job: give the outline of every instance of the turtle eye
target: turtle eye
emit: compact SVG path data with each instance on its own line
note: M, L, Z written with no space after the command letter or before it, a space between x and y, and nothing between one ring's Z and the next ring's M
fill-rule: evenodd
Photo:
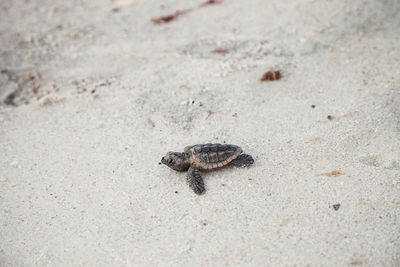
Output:
M169 166L170 165L174 162L173 159L169 159L168 162Z

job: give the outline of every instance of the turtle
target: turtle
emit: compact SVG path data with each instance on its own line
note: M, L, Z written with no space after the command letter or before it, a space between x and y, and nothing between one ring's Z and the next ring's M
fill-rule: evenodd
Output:
M161 159L161 163L171 168L176 171L183 172L187 171L187 180L191 189L197 194L200 195L205 192L205 187L203 179L201 175L201 171L207 171L231 165L239 167L246 167L254 163L254 160L251 155L245 154L244 155L242 150L239 146L228 144L214 144L208 143L206 144L199 144L185 147L183 152L169 152Z

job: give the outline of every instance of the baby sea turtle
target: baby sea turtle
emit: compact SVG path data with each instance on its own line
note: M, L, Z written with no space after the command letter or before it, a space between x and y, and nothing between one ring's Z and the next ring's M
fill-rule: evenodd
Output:
M202 194L205 190L204 182L200 172L203 170L211 170L223 167L229 164L240 167L245 167L251 165L254 161L251 155L242 154L242 150L239 146L227 144L212 144L199 144L185 147L183 153L179 152L168 152L161 160L162 163L175 170L180 172L187 171L187 180L190 186L196 194Z

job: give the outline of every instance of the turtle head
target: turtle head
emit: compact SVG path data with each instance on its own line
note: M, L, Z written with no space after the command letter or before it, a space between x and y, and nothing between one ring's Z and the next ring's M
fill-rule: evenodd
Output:
M162 163L173 169L177 171L186 171L189 169L190 165L190 162L189 164L187 156L185 153L173 152L168 152L161 160Z

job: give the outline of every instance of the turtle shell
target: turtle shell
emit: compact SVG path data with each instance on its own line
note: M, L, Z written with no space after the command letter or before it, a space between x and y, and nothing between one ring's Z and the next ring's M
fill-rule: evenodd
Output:
M199 145L190 146L185 148L185 151L189 156L191 163L196 166L203 169L212 169L222 167L228 164L242 153L242 149L238 146L227 144L197 144Z

